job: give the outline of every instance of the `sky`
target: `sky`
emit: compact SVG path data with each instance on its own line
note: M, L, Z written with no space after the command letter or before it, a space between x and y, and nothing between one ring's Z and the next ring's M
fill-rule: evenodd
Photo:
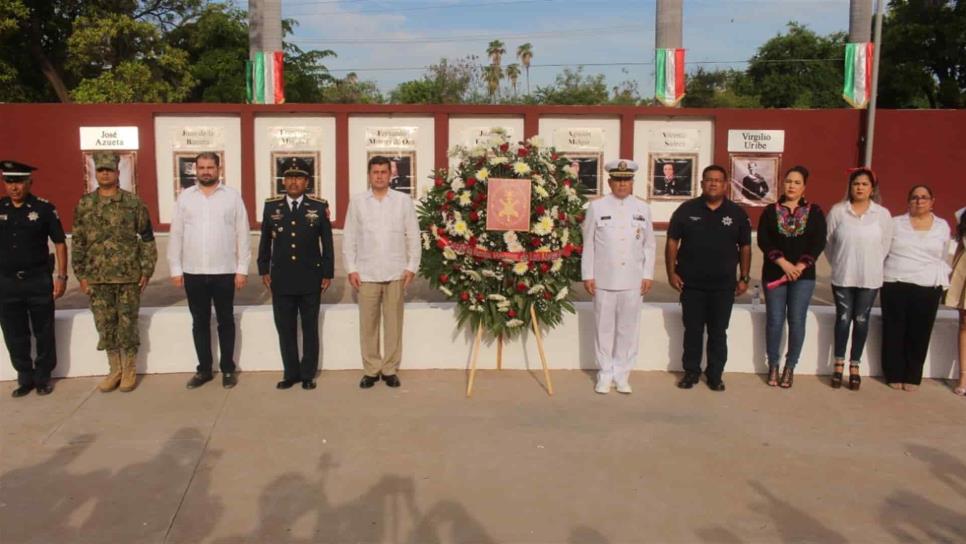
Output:
M574 68L583 65L585 73L603 73L610 88L625 80L637 81L641 96L653 96L653 79L655 0L282 0L282 16L299 22L290 40L303 49L332 49L339 55L324 62L336 78L354 70L361 80L374 81L385 94L404 81L420 78L427 67L445 57L452 60L475 54L486 62L486 45L495 38L504 41L507 51L503 66L515 61L516 47L529 41L534 47L530 73L531 89L553 83L555 76L566 67ZM790 20L798 21L820 34L848 30L849 0L684 0L684 45L688 67L743 68L758 46L783 31ZM237 7L247 8L246 0L232 0Z

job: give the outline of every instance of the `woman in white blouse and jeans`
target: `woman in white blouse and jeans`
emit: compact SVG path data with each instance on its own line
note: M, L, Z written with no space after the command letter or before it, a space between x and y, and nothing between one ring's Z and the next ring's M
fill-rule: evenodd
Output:
M873 172L867 168L859 168L851 171L846 199L833 206L828 215L826 255L831 265L832 273L831 277L836 309L836 320L834 334L834 347L835 367L831 383L834 388L841 388L847 346L851 328L852 342L849 360L850 366L849 389L859 390L861 382L859 367L868 332L870 311L877 293L883 282L883 262L889 251L893 233L893 222L889 211L878 203L880 199L878 182Z
M890 250L884 265L884 282L881 292L881 304L883 324L882 337L882 366L886 381L892 389L916 390L921 382L924 362L928 349L933 325L944 288L949 285L949 268L945 256L950 239L949 224L932 213L934 198L932 190L927 185L914 185L908 195L908 213L893 218L895 227Z

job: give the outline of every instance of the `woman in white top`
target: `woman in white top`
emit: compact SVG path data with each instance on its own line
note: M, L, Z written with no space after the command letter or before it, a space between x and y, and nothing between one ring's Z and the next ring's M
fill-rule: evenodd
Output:
M960 373L958 385L954 389L955 395L966 396L966 344L966 207L956 211L957 226L956 233L957 249L953 264L953 271L951 275L949 289L946 295L945 304L959 310L959 355Z
M893 222L889 211L879 204L879 185L874 173L865 167L851 171L846 199L833 206L828 215L826 255L831 265L832 273L831 281L835 300L836 316L834 335L834 347L835 367L831 383L833 388L841 387L847 346L851 329L852 342L849 360L850 364L849 389L859 390L861 382L859 367L868 332L870 312L877 293L883 282L883 262L889 250L893 229Z
M928 185L914 185L908 195L908 213L894 218L894 230L890 250L884 265L884 281L881 293L882 327L882 367L886 381L892 389L916 390L921 383L924 363L928 349L933 325L944 288L949 285L949 267L945 260L950 234L948 222L933 215L934 195Z

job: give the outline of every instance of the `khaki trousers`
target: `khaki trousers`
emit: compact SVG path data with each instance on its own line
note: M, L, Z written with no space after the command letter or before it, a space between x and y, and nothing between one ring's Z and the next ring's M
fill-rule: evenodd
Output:
M365 375L376 376L381 373L386 376L395 375L401 360L404 299L403 279L386 282L362 282L358 294L358 301L360 313L360 341ZM380 317L382 326L384 355L380 353Z

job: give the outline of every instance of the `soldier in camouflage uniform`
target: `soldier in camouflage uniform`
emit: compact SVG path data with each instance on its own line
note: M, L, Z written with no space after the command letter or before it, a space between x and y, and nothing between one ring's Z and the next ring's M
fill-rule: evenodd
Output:
M120 391L128 392L136 387L136 357L139 344L138 323L140 296L153 273L157 258L157 251L149 213L143 201L132 193L118 188L117 154L97 151L94 156L98 189L83 196L75 209L72 243L72 262L82 291L90 297L92 311L99 336L98 350L107 350L110 372L98 386L102 392L109 392L120 386Z

